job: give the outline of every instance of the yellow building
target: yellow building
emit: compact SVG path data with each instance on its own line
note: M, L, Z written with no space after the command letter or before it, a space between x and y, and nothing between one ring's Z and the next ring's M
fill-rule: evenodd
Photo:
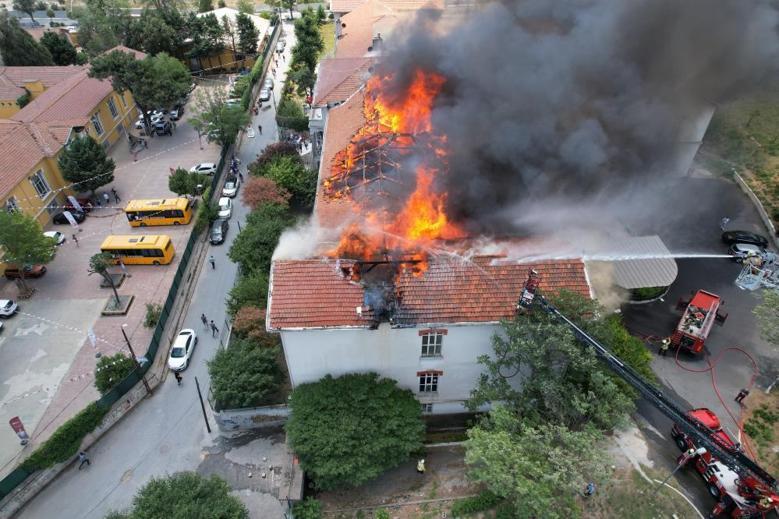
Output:
M63 178L57 163L59 153L71 140L86 132L107 148L121 139L135 122L138 112L131 94L127 91L121 96L113 90L110 82L89 77L87 67L38 94L29 104L9 118L0 119L0 200L7 210L20 210L36 218L44 226L49 223L53 215L62 211L68 196L75 192Z
M10 118L21 109L16 100L28 93L31 99L35 99L47 89L86 69L86 67L78 66L55 66L25 67L17 66L15 67L0 67L0 118Z

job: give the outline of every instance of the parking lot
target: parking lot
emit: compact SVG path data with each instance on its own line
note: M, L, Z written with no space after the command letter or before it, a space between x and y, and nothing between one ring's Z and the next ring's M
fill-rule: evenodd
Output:
M108 355L127 350L121 331L122 324L138 355L146 351L153 330L143 326L147 303L163 303L166 297L193 225L146 228L131 228L123 212L124 205L131 199L177 196L167 189L170 168L183 167L188 168L199 162L218 162L219 149L215 144L199 143L197 135L188 122L192 107L190 102L173 135L150 138L148 148L133 157L126 140L120 140L109 152L116 163L114 182L98 190L98 196L114 188L122 199L117 203L112 197L108 206L95 208L77 230L65 225L53 225L50 230L59 230L67 236L43 277L27 281L36 291L32 299L20 301L20 314L6 321L0 342L0 374L4 382L0 387L0 418L5 424L11 416L19 416L34 440L26 449L34 448L34 444L47 437L63 422L99 396L93 384L93 373L97 352ZM104 238L111 234L165 234L170 236L177 254L172 263L162 266L126 265L128 276L118 290L120 295L134 295L135 299L126 315L106 317L99 314L112 292L110 288L100 288L101 276L88 274L89 258L97 252ZM0 427L0 476L13 468L15 457L23 451L10 427ZM2 280L0 290L0 297L17 299L18 291L14 282ZM87 338L90 328L96 337L95 347Z

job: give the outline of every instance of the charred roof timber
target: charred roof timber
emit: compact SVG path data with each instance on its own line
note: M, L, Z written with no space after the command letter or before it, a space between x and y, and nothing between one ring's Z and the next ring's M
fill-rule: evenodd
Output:
M371 319L370 329L377 329L380 323L384 321L394 324L394 318L401 302L395 289L395 280L400 269L406 266L420 263L419 259L386 259L384 260L374 260L356 261L348 266L339 266L342 275L351 281L360 283L363 288L363 304L355 309L357 314L362 317Z

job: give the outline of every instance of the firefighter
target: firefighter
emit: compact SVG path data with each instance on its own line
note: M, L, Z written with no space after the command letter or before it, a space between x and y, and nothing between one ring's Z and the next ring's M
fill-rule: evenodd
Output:
M668 350L670 346L671 342L670 338L666 337L661 342L659 353L662 356L666 356Z
M424 475L425 471L425 460L423 459L419 459L417 463L416 469L418 474L423 475Z
M690 448L682 454L677 458L677 465L682 466L686 465L686 463L695 457L696 453L695 449Z
M742 388L737 395L734 400L738 403L744 406L743 401L749 394L750 393L748 389L744 388Z

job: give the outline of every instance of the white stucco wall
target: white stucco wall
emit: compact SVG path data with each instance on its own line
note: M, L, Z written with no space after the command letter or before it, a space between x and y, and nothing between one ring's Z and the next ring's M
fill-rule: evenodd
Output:
M433 414L457 413L465 410L462 403L468 398L482 371L482 366L477 363L477 356L492 353L491 338L500 328L499 324L435 326L448 331L443 339L441 357L429 358L421 356L422 339L419 335L420 329L428 329L432 326L422 326L418 328L392 328L384 322L377 330L357 329L299 330L285 330L280 333L293 387L303 383L316 381L328 374L335 377L348 373L374 371L384 376L397 380L401 387L411 389L422 403L433 403ZM441 370L437 393L419 393L418 371Z

